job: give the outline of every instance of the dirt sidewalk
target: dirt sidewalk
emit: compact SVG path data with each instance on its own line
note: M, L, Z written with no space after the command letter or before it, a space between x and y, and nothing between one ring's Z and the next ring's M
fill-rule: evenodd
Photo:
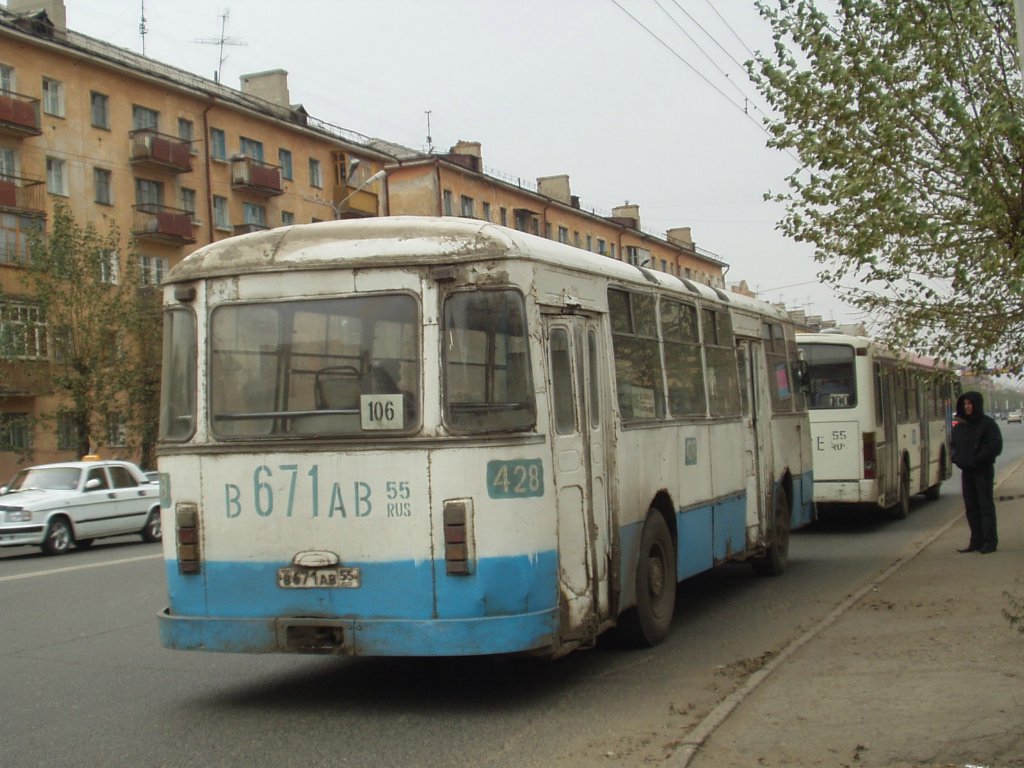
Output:
M916 555L858 598L852 606L784 660L723 719L676 754L670 765L706 768L749 766L780 768L831 766L915 766L1024 768L1024 636L1011 627L1003 612L1011 609L1006 591L1024 600L1024 460L998 475L996 494L1000 550L990 555L956 553L970 538L963 516ZM948 485L959 490L958 475Z

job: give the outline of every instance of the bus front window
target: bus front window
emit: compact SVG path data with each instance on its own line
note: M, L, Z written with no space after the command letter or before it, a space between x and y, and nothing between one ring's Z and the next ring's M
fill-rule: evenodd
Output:
M210 399L213 434L226 438L284 437L363 434L367 432L413 432L419 425L420 354L419 349L420 321L416 299L407 295L378 295L353 297L220 306L211 315Z
M801 344L807 364L809 384L808 407L813 410L841 408L854 408L857 404L857 395L854 360L855 350L849 345L819 344Z
M443 363L445 424L455 433L507 432L531 429L535 423L535 407L529 357L524 302L522 295L514 290L487 290L454 293L445 300L443 316Z

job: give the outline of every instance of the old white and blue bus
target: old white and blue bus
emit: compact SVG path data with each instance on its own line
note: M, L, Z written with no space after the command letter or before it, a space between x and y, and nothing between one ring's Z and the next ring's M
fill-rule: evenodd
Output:
M931 500L939 497L941 483L951 475L951 418L957 383L952 370L935 360L889 349L870 338L830 331L796 336L806 365L814 467L814 497L817 505L885 510L894 518L905 518L909 512L911 495L921 493Z
M199 249L170 271L165 283L165 336L160 447L169 603L160 620L163 645L178 649L416 656L522 653L555 656L593 644L600 632L615 626L639 644L656 644L670 631L677 581L727 561L749 561L760 573L777 574L786 566L790 530L807 522L813 510L808 418L797 376L795 335L786 315L766 304L487 223L453 218L394 217L285 227L236 237Z

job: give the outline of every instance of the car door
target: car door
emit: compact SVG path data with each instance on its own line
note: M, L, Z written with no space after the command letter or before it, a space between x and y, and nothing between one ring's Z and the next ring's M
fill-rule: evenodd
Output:
M135 533L141 530L145 523L150 504L149 496L151 489L141 484L128 467L121 465L111 465L107 468L110 478L110 531L117 533Z
M109 535L111 507L110 482L104 465L86 467L78 496L70 501L68 511L74 521L75 535L78 539L99 537Z

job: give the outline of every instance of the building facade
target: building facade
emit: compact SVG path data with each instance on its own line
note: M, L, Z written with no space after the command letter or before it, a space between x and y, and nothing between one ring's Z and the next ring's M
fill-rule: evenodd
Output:
M115 224L125 244L119 255L136 254L144 283L155 286L175 264L201 245L255 230L335 218L409 214L464 216L493 222L716 287L724 287L725 262L695 246L685 227L659 237L641 230L638 206L622 206L609 216L582 209L565 176L543 177L535 185L510 182L484 171L479 143L461 142L444 155L424 153L344 129L311 116L302 105L290 104L287 73L278 69L244 75L238 90L69 30L63 0L9 0L0 15L0 334L19 341L0 355L0 484L23 465L78 458L67 431L54 416L62 403L47 375L54 357L46 323L23 279L33 232L45 234L58 200L68 206L79 224L92 223L103 233ZM139 460L115 423L94 447L107 457Z

